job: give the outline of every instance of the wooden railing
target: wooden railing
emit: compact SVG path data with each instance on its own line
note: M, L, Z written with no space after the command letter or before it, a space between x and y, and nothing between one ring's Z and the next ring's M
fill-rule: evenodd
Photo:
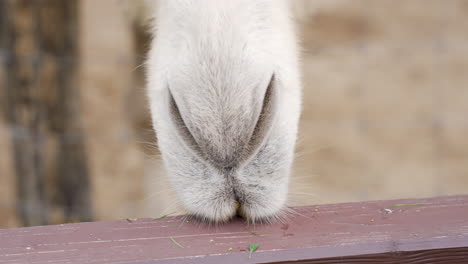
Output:
M214 263L218 264L239 263L419 263L468 263L468 195L421 199L414 199L321 205L295 208L296 214L284 221L269 225L248 225L240 219L219 227L210 227L185 221L183 216L165 217L158 219L130 219L117 221L84 223L11 229L0 230L0 263L66 263L70 264L101 263L149 264L154 263Z

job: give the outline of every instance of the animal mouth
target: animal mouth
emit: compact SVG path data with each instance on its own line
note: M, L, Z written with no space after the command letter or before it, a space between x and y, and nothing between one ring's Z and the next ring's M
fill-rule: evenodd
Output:
M244 214L243 216L241 209L241 205L239 201L237 200L235 201L234 202L234 207L236 214L235 214L236 216L244 218Z

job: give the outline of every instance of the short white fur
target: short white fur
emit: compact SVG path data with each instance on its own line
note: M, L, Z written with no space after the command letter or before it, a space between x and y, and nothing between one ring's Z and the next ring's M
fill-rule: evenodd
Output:
M297 40L287 0L160 0L155 11L154 37L148 60L148 94L154 126L168 177L184 207L193 215L210 222L224 222L239 214L253 222L275 219L282 214L287 199L288 187L300 113L301 92Z

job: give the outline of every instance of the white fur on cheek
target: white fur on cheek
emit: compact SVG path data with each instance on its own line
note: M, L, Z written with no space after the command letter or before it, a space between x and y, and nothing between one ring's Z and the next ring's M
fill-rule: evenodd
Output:
M237 203L241 203L239 213L252 221L275 218L281 211L285 204L300 112L301 87L298 69L298 58L294 28L290 20L286 0L161 0L155 15L157 21L155 35L148 61L148 91L153 121L162 155L169 179L186 209L201 218L214 222L227 221L236 214ZM275 81L273 89L276 95L274 116L269 133L265 134L258 151L250 157L235 158L249 142L262 108L265 92L273 73ZM173 96L188 133L196 144L197 151L186 142L170 111L169 90ZM199 152L209 152L221 166L216 166ZM235 163L241 160L247 163Z

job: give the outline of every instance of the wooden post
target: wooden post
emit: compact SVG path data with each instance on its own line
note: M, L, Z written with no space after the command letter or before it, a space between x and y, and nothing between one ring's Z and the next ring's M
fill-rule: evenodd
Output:
M12 130L13 151L17 183L18 214L24 225L38 225L53 222L88 220L92 219L89 197L89 182L80 124L77 115L77 101L75 71L77 63L77 0L44 0L38 1L18 0L16 1L1 1L0 13L2 28L0 38L1 48L6 58L1 66L6 69L6 80L2 80L1 90L7 122ZM50 215L57 207L61 214L61 219L53 219Z

